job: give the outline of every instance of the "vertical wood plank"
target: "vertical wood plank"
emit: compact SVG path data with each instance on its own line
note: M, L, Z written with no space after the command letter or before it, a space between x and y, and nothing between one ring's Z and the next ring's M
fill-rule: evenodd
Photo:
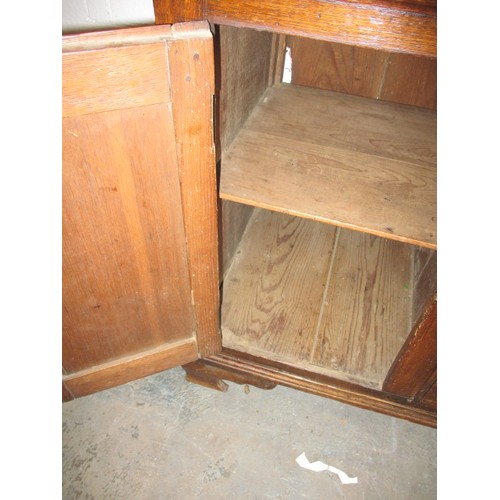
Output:
M192 291L192 299L195 311L197 336L200 356L206 356L221 351L221 341L219 333L218 246L215 147L213 133L214 61L213 50L213 41L208 23L187 23L171 27L175 40L167 42L172 90L173 112L185 232ZM188 34L196 27L197 38L191 38Z
M352 231L341 230L338 246L336 250L329 290L326 296L326 305L315 351L312 358L314 364L344 374L349 379L370 387L380 388L393 361L404 343L410 329L411 296L410 287L412 264L412 246Z
M63 355L65 369L72 372L103 362L193 335L194 326L189 283L173 127L169 103L65 118L63 122Z
M267 87L272 68L271 56L276 39L269 33L255 31L224 26L220 26L219 34L220 38L220 69L221 73L219 95L220 108L219 112L220 120L220 152L228 147ZM221 211L221 260L222 274L228 269L235 251L253 211L253 207L246 205L231 203L224 200L220 203Z
M409 54L392 53L363 47L352 46L306 38L287 36L287 45L291 47L293 64L292 83L327 90L335 91L432 109L436 109L437 99L437 58L417 56Z
M291 47L292 63L292 83L327 90L331 90L366 97L377 98L384 78L386 63L389 53L367 48L346 45L305 38L287 36L287 46Z
M294 364L307 363L310 357L315 332L327 279L331 254L338 228L287 215L256 209L224 283L222 315L224 346Z
M383 87L379 99L432 109L436 109L437 105L437 62L436 58L415 56L403 54L391 54L389 63Z

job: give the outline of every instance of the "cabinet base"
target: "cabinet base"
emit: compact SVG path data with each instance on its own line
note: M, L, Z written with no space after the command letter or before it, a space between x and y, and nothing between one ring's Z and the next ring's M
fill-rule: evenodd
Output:
M183 366L186 373L186 380L223 392L227 391L229 386L222 379L241 384L248 384L263 389L269 390L276 387L277 383L264 378L247 373L242 373L220 366L215 366L204 361L196 361Z
M286 386L370 410L404 419L412 422L430 427L437 427L437 412L417 406L412 402L404 398L380 391L363 387L350 383L321 375L314 374L297 368L232 350L223 347L223 353L183 366L189 380L219 390L225 391L229 388L222 379L242 384L248 384L264 389L271 389L278 385Z

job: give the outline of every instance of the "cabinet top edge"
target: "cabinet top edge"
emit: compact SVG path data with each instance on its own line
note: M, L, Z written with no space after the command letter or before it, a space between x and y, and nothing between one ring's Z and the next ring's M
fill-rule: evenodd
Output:
M171 25L157 25L127 28L120 28L108 30L77 34L63 35L62 40L62 52L65 53L79 51L94 50L107 48L146 44L151 43L190 39L212 39L212 34L209 23L203 20Z

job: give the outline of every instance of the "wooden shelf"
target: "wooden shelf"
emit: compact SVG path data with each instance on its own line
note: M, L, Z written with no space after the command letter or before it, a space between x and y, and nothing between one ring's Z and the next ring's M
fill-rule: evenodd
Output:
M228 149L223 152L220 191L221 198L286 213L429 248L436 249L436 111L287 84L280 84L268 89Z
M239 351L281 362L370 387L380 389L389 369L411 330L415 264L417 251L415 247L386 239L272 211L256 209L224 280L222 308L222 328L223 346Z

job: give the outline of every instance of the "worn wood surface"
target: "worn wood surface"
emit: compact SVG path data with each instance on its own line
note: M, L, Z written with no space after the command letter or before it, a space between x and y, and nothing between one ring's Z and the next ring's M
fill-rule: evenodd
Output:
M383 51L300 37L286 36L286 45L291 49L292 65L292 79L290 83L311 87L378 99L385 75L388 53Z
M210 290L210 277L217 276L216 211L198 199L189 199L199 186L214 186L201 194L216 204L214 155L210 125L213 85L210 75L213 70L211 35L206 22L176 27L151 27L67 37L63 43L63 214L63 352L64 382L73 395L79 395L121 383L173 365L192 361L199 356L195 335L199 328L201 341L200 351L216 352L207 348L205 315L210 317L215 346L219 341L217 315L217 277ZM203 84L190 91L180 89L181 81L187 82L186 63L179 64L169 51L186 47L196 51L199 44L207 48L207 55L201 51L191 54L192 64L206 65L209 73L200 77ZM198 238L209 251L189 246L194 234L206 233L204 239ZM199 112L198 121L183 119L182 113ZM203 293L210 295L206 301L214 303L211 311L204 310ZM202 217L192 208L194 203L203 213ZM199 293L201 280L205 291ZM199 299L194 307L193 296Z
M267 87L271 72L270 60L274 43L273 36L268 33L245 29L238 29L221 25L219 29L220 65L220 77L218 90L220 129L220 145L221 151L227 149ZM221 265L223 270L222 274L228 269L239 241L252 214L253 208L247 205L229 203L222 199L220 220L221 230Z
M62 82L63 88L63 116L67 117L149 105L171 101L168 92L168 81L164 45L163 41L144 45L117 47L100 50L64 54ZM106 68L114 68L108 72Z
M69 389L74 397L81 397L159 372L177 366L182 365L197 359L197 346L195 338L183 340L164 344L153 349L135 353L129 356L123 357L116 360L100 364L67 376L63 378L64 383Z
M198 37L192 37L191 32L196 23L185 23L171 28L178 39L168 43L168 56L171 69L171 81L175 140L184 224L191 289L191 298L194 309L199 353L201 357L221 351L221 342L219 331L219 290L217 188L215 157L215 146L213 134L213 98L215 90L213 39L207 23L199 23Z
M269 89L223 157L220 190L222 198L305 217L405 242L436 248L436 114L432 111L320 90L284 84Z
M351 94L432 109L437 109L437 63L436 58L394 53L372 49L316 40L309 38L286 36L286 45L291 48L292 66L292 83L301 85Z
M352 45L364 46L382 50L431 56L435 57L437 48L436 39L437 35L436 2L416 2L381 0L377 1L360 1L326 2L322 0L247 0L243 2L231 0L207 0L207 17L212 23L242 26L327 40Z
M156 105L64 118L63 123L63 359L65 369L70 373L167 342L193 336L195 329L188 271L172 117L169 104Z
M437 293L437 252L420 247L415 247L414 266L412 312L412 327L420 318L429 301Z
M437 301L432 297L422 315L422 316L415 326L394 362L383 385L384 391L409 398L414 398L435 374L437 365Z
M246 376L251 375L268 380L275 383L321 396L330 398L366 409L405 419L415 423L432 427L436 427L437 423L436 411L431 409L415 405L403 398L320 374L294 366L236 351L224 347L222 353L203 360L202 363L217 367L224 371L219 375L225 380L233 380L234 374Z
M267 355L271 358L292 363L309 362L315 331L319 316L337 229L320 223L273 212L257 209L250 223L224 282L221 321L224 346L256 354Z
M410 332L411 300L411 285L413 266L413 253L410 245L351 231L341 230L334 257L329 288L324 298L325 304L311 362L334 373L338 373L337 377L356 382L362 385L380 389L388 371Z
M437 58L412 56L401 54L391 54L388 60L388 67L380 94L380 99L433 109L437 109Z
M437 372L433 378L432 382L429 387L425 389L425 390L420 397L419 403L422 407L427 408L431 410L437 411Z
M247 373L228 372L222 368L203 362L203 360L199 360L182 366L186 373L186 380L223 392L227 392L229 386L222 380L229 375L229 380L236 383L251 385L265 390L269 390L275 388L277 384L265 378L260 377Z
M380 390L388 371L404 343L411 329L413 262L413 248L409 245L257 208L223 284L222 329L224 347L286 363Z

